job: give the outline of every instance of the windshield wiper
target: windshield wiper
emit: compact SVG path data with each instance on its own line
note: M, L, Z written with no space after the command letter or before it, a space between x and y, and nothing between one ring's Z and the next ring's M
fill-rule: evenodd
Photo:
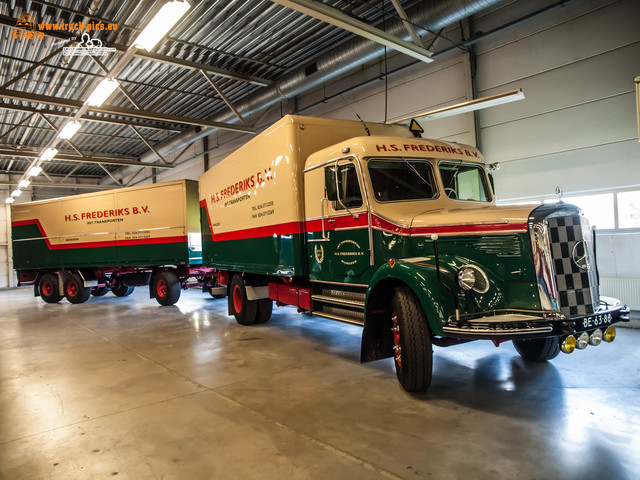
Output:
M416 175L427 185L430 191L432 198L434 194L434 190L431 184L424 179L417 170L411 163L407 161L407 159L403 157L403 160Z

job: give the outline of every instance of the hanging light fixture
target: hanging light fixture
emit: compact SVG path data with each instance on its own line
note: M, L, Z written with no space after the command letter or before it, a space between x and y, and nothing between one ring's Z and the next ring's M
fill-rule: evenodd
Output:
M180 19L191 7L189 3L185 1L175 0L166 3L146 26L136 39L133 44L137 48L151 51L160 40Z
M80 129L81 125L78 121L69 121L63 128L59 133L58 138L68 140L72 138L77 132Z
M118 80L106 78L100 82L96 88L91 94L85 103L91 106L100 107L114 91L118 88L119 84Z

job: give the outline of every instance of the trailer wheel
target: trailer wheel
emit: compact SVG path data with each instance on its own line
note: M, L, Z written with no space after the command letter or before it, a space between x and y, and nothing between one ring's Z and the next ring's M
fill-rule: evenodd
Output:
M64 287L65 297L70 303L77 304L86 302L90 298L91 292L91 287L84 287L82 278L78 274L74 273L65 278Z
M255 324L263 324L269 321L271 317L272 313L273 305L273 301L268 298L264 299L257 300L258 304L257 313Z
M123 297L128 296L132 294L135 288L135 287L131 286L127 286L122 283L121 283L116 286L111 286L111 290L113 294L119 297Z
M153 292L158 303L164 306L169 306L174 304L179 300L181 291L179 280L175 272L163 270L155 274L153 280Z
M45 274L40 278L39 285L39 290L41 298L47 303L57 303L63 298L59 293L59 284L57 276L52 274Z
M231 291L230 300L233 312L237 322L242 325L250 325L256 322L258 311L258 301L249 301L247 297L245 285L241 275L234 275L231 284Z
M430 330L424 313L417 298L409 287L399 287L394 290L392 302L392 327L394 342L394 361L398 380L406 391L413 392L423 392L430 386L432 374L432 359L433 355Z
M545 362L554 358L560 353L560 347L558 339L554 337L549 338L545 338L526 340L513 340L512 342L516 350L523 359L532 362Z
M105 295L109 292L107 287L93 287L91 290L91 295L95 296L96 297L100 297Z

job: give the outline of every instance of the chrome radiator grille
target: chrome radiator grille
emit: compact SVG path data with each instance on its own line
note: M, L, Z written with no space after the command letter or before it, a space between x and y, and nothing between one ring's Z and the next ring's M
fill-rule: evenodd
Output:
M593 314L597 308L599 301L599 295L592 233L587 220L576 206L565 204L541 206L532 213L529 223L540 296L543 309L549 309L559 311L567 317L572 317Z
M576 214L571 216L563 217L553 217L548 220L552 254L554 265L556 283L558 290L560 311L570 317L581 315L593 314L597 306L599 298L592 234L587 220L584 216Z

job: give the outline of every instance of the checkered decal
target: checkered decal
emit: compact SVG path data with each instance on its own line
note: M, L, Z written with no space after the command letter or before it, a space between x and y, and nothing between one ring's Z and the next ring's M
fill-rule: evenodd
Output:
M549 232L551 239L551 247L561 312L569 317L593 314L599 301L598 283L595 268L595 258L591 233L587 219L580 215L548 218ZM574 261L586 256L587 261L582 263L582 268Z

